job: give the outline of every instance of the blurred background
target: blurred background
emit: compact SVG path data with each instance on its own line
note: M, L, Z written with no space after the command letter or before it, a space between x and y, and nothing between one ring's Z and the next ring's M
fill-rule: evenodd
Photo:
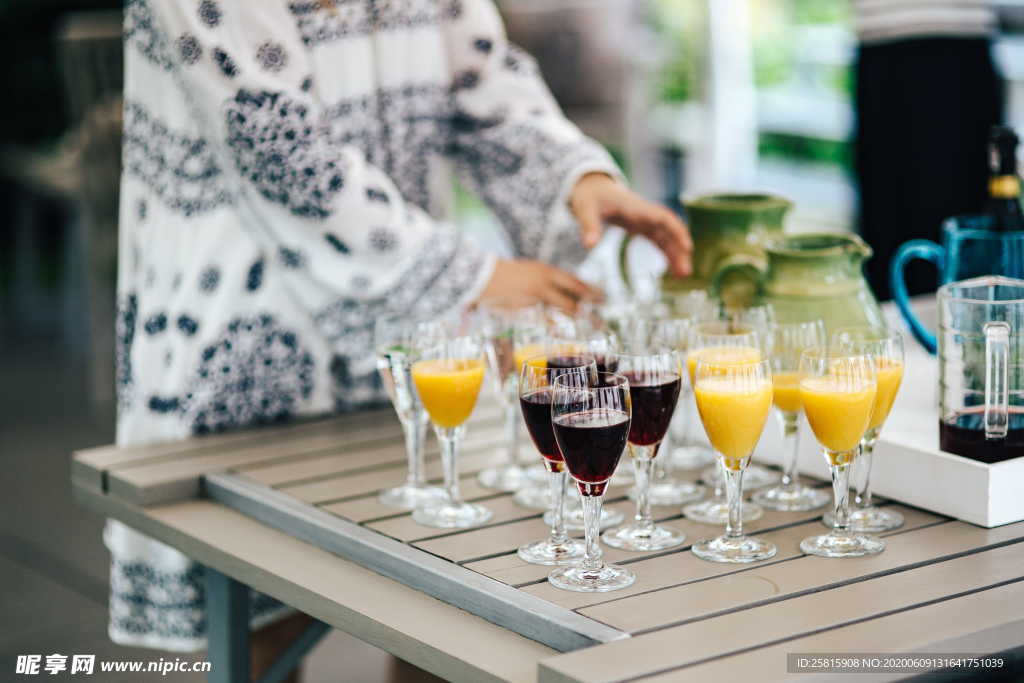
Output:
M107 555L100 541L102 521L73 502L66 468L70 450L114 440L113 344L122 55L120 2L109 0L0 0L0 77L6 102L0 134L0 447L5 467L5 512L0 519L0 620L20 627L0 630L0 666L7 667L17 653L80 652L111 658L141 658L149 655L111 645L106 637ZM754 190L780 194L796 202L789 230L856 230L859 202L854 180L856 31L853 0L500 0L511 38L533 54L567 115L610 149L641 193L679 208L679 196L719 190ZM1024 0L996 2L999 25L993 44L993 59L1004 81L1005 120L1024 130ZM351 680L371 680L386 655L336 634L334 647L321 647L310 661L310 680L336 680L331 665L343 659L366 667L366 676ZM470 194L459 192L459 223L499 251L506 248L493 218ZM612 232L584 266L584 272L608 286L610 297L625 296L615 265L618 237ZM636 259L657 269L657 258L640 247Z

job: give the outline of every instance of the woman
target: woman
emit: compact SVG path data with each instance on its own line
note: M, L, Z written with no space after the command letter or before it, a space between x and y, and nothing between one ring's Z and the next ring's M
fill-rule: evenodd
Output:
M281 0L251 3L210 0L134 1L125 7L126 71L118 319L118 443L127 444L172 439L312 414L354 409L382 399L370 345L373 323L379 316L435 316L479 302L546 303L569 308L600 293L552 264L574 265L598 239L605 219L655 239L678 274L688 273L690 243L685 228L671 212L628 191L608 154L564 119L528 57L506 43L498 15L488 0L412 0L384 3L373 0ZM111 637L118 642L187 651L206 646L200 568L181 554L112 520L104 536L112 555ZM498 260L444 222L452 170L491 207L508 233L518 259ZM254 602L253 627L268 623L283 613L282 605L259 595Z

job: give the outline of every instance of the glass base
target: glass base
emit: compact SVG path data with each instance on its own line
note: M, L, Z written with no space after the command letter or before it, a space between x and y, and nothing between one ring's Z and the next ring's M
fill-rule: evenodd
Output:
M442 488L431 486L419 486L407 484L382 491L378 497L379 502L390 507L410 510L441 502L446 494Z
M549 472L546 466L542 463L535 463L525 468L526 476L528 481L540 485L549 486Z
M481 485L486 488L503 491L517 491L527 482L527 473L525 469L515 465L508 464L502 466L487 468L478 473L478 480Z
M769 559L775 556L778 548L772 543L756 538L745 536L733 538L722 536L713 539L700 541L692 546L693 553L698 557L707 561L727 563L749 563Z
M678 469L696 469L710 465L715 462L715 455L713 449L705 446L697 445L674 447L669 453L670 467Z
M554 586L559 589L581 592L607 592L625 588L633 584L636 579L635 573L628 569L614 565L603 565L599 568L594 570L584 569L578 566L567 567L556 570L549 574L548 581Z
M877 554L885 550L885 542L877 537L855 533L840 534L833 532L826 534L807 538L800 542L800 549L807 554L832 558L855 557Z
M745 469L743 475L743 490L748 491L775 484L781 480L781 474L775 471L756 464L751 463ZM715 486L722 483L720 466L718 464L703 471L701 478L706 485Z
M413 520L422 525L439 528L467 528L480 525L490 520L493 514L491 510L480 505L471 503L462 502L455 504L448 504L419 508L414 511L412 516Z
M651 505L660 506L668 506L681 505L698 500L704 496L706 488L692 482L675 480L670 478L657 483L652 483L650 487L649 498ZM636 500L636 488L628 490L628 497L632 500Z
M579 540L569 539L564 543L554 544L548 539L523 545L518 549L517 554L519 558L528 563L542 565L568 565L578 563L579 558L582 558L585 552L585 544Z
M662 550L682 545L686 538L684 533L673 528L656 525L649 529L644 529L634 523L608 530L600 538L608 546L623 550L638 552L644 552Z
M863 508L857 508L850 512L850 529L855 532L876 533L897 529L904 524L904 516L897 511L873 506ZM823 516L823 523L830 528L834 526L834 517L831 511Z
M723 499L712 499L689 505L682 510L685 517L701 523L716 525L726 525L728 521L728 503ZM753 521L763 516L763 509L755 503L744 501L741 514L743 522Z
M527 509L546 510L550 509L552 502L550 489L550 485L541 485L528 482L514 494L513 501L518 505Z
M831 495L827 489L816 489L801 485L794 488L789 488L781 486L776 486L756 492L752 497L753 501L768 509L783 511L807 511L816 509L824 506L831 502Z
M564 525L567 530L576 531L584 530L582 505L576 500L568 498L564 512ZM622 523L626 517L621 511L609 509L602 507L599 525L599 529L605 529ZM553 525L553 513L549 510L543 516L544 521L549 527Z

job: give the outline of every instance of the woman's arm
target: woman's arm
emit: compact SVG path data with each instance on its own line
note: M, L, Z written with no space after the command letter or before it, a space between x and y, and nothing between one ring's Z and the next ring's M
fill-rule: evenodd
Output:
M453 72L453 90L457 108L451 150L460 179L477 192L497 215L508 232L517 254L562 265L577 263L598 240L605 221L613 221L630 232L647 236L661 247L677 275L689 274L692 245L684 224L670 210L639 197L621 182L621 173L604 148L582 134L561 112L530 56L508 43L500 17L491 0L464 0L459 18L448 26L448 50Z

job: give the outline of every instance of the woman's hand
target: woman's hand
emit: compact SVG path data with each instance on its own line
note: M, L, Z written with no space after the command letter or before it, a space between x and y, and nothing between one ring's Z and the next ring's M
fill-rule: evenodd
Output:
M576 184L569 200L570 208L580 223L582 240L585 247L591 248L597 244L603 232L605 222L615 223L631 234L645 236L656 244L667 257L671 273L684 278L692 273L691 257L693 244L686 226L675 213L665 207L647 200L604 173L590 173L583 176Z
M579 301L602 301L604 296L601 290L586 283L566 271L539 261L498 259L493 275L476 303L506 308L519 308L541 302L569 312L574 312Z

